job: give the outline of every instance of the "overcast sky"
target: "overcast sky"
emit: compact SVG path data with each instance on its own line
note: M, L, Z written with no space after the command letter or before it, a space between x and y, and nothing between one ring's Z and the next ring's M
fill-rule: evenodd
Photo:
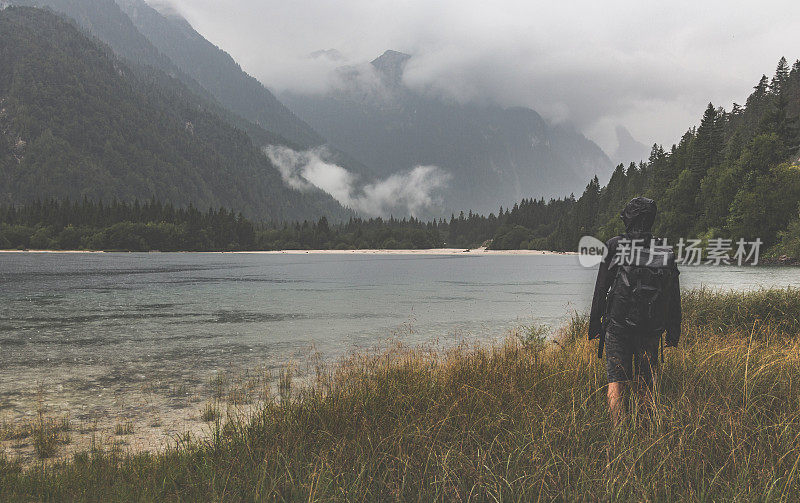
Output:
M553 121L569 121L609 152L616 147L615 125L625 125L636 139L648 145L657 142L670 147L687 128L698 121L708 101L728 109L734 101L743 103L762 73L771 76L782 54L791 62L800 57L800 1L768 1L741 3L729 1L624 2L604 0L559 2L451 0L147 0L155 5L168 3L207 38L230 53L246 70L275 91L322 92L326 83L325 75L334 65L370 60L390 48L414 55L404 77L409 85L463 100L488 100L504 105L527 105ZM337 49L345 59L336 63L307 55L321 49Z

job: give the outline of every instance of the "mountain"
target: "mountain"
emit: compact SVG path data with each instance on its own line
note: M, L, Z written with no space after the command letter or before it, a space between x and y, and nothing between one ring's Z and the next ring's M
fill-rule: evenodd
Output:
M345 168L352 176L351 195L336 194L341 202L369 209L375 207L366 191L379 194L385 187L403 184L415 174L404 174L419 164L440 166L450 172L450 184L443 194L435 194L438 188L424 189L427 180L419 180L401 201L395 214L405 213L406 200L444 202L439 208L426 213L429 217L468 207L489 211L525 195L563 195L576 189L574 181L609 168L600 149L570 129L549 127L536 113L525 109L505 110L498 107L461 106L409 92L402 84L402 74L408 55L391 51L374 61L368 76L378 78L380 98L397 95L404 106L386 109L387 102L363 95L358 87L363 78L346 68L340 73L346 83L352 76L355 96L339 93L338 107L318 107L312 102L310 116L324 115L318 123L327 126L322 136L296 116L261 84L244 72L229 55L206 40L181 17L160 12L141 0L12 0L15 4L45 6L74 20L83 30L109 45L137 73L178 95L192 95L191 100L202 104L204 109L248 134L256 146L283 145L300 152L321 147L325 150L311 154L323 156L325 162ZM362 97L376 112L363 109ZM336 51L325 51L325 57L336 56ZM337 140L325 143L327 135ZM365 115L377 120L363 121ZM339 129L340 121L349 128Z
M619 125L615 128L618 145L613 154L612 159L615 164L627 164L631 162L639 162L649 159L650 148L633 138L629 131L623 126Z
M411 89L403 83L403 72L411 56L397 51L387 51L369 64L342 67L337 71L335 88L323 95L282 94L281 98L291 109L329 140L332 145L348 153L384 177L422 165L436 165L450 173L450 183L444 194L444 210L474 209L483 212L496 211L498 205L509 205L523 197L563 195L582 188L577 182L595 174L605 177L611 171L611 162L598 146L569 127L551 125L533 110L519 107L505 108L494 105L459 103Z
M18 203L42 198L147 199L154 197L177 205L226 206L258 219L284 219L313 218L323 215L336 218L348 214L332 198L318 191L300 192L288 188L273 165L244 131L229 124L210 109L207 103L153 67L139 68L118 58L109 47L87 37L72 24L45 10L10 6L0 12L0 124L0 203Z
M46 8L75 21L84 31L110 46L117 55L145 71L148 66L154 70L152 78L160 78L165 86L176 86L172 79L181 84L204 103L205 107L231 124L247 132L257 146L284 145L296 149L318 147L326 143L323 138L295 116L268 90L240 68L227 53L219 49L193 30L186 21L174 15L164 15L140 0L15 0L10 0L13 4ZM326 145L325 150L329 159L357 174L368 177L373 175L371 169L344 153Z
M117 53L122 55L133 62L152 66L174 76L180 73L179 69L163 54L158 51L135 27L130 20L112 0L9 0L9 4L50 9L59 14L65 14L88 32L108 45Z
M182 71L189 75L212 94L222 105L238 115L302 147L316 146L326 143L324 139L307 124L300 120L257 80L242 70L230 55L198 34L186 20L176 15L165 16L142 0L117 0L118 4L128 16L139 31L160 51L164 54Z
M206 100L217 104L220 112L225 110L226 120L245 130L257 141L264 144L280 143L304 147L320 145L325 141L306 124L299 120L264 87L240 68L229 55L200 36L181 18L164 16L143 1L121 0L117 3L113 0L10 0L10 4L50 9L73 20L84 30L111 47L115 53L133 63L152 67L178 80L194 93Z

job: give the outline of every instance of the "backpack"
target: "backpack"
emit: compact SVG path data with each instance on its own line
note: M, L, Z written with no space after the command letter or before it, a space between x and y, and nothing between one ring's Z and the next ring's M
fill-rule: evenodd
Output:
M614 265L616 272L608 296L605 324L609 327L655 336L665 332L671 293L676 274L675 257L671 247L662 245L648 244L639 245L637 253L631 253L627 258Z

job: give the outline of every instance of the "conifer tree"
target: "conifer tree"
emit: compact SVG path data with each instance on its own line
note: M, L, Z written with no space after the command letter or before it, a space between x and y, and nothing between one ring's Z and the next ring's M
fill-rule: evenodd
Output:
M776 95L782 94L789 79L790 70L787 61L785 57L781 57L778 63L775 74L770 83L770 92Z

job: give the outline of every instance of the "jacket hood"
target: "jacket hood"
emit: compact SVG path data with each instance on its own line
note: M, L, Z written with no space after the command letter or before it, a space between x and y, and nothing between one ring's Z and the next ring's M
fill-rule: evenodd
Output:
M655 200L643 197L636 197L629 202L620 213L620 215L625 225L627 233L650 233L657 211Z

